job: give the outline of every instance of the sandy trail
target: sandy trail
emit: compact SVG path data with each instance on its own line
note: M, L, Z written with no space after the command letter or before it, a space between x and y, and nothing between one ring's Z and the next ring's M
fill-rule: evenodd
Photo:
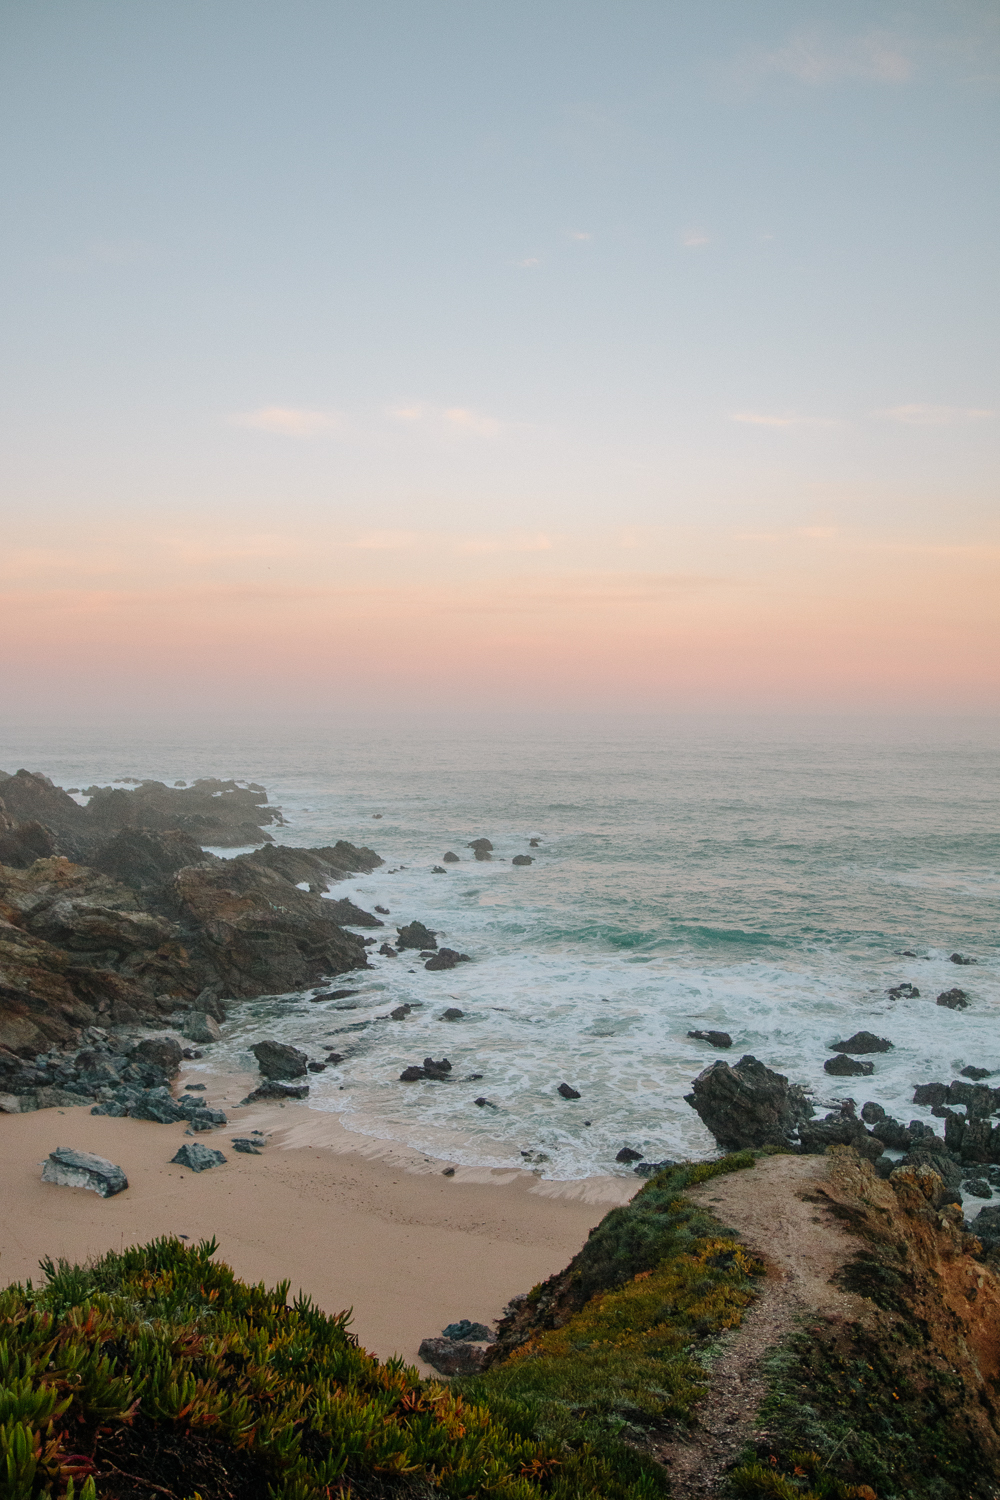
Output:
M676 1500L694 1500L718 1494L721 1477L747 1442L767 1437L756 1416L766 1391L760 1372L761 1359L805 1317L860 1320L866 1311L864 1301L833 1286L830 1279L858 1249L858 1242L822 1202L809 1201L828 1178L832 1160L824 1157L777 1156L760 1160L755 1168L716 1178L691 1190L690 1195L730 1227L769 1268L765 1286L739 1327L722 1337L722 1353L712 1365L710 1391L698 1409L698 1424L684 1441L654 1443L655 1456L667 1466Z
M38 1262L45 1254L77 1261L165 1234L219 1238L219 1255L243 1278L272 1284L289 1278L292 1294L303 1288L328 1313L354 1306L353 1327L363 1346L384 1359L396 1352L415 1363L419 1342L461 1316L490 1323L511 1297L564 1267L609 1208L634 1194L638 1180L609 1178L564 1184L541 1181L528 1171L499 1172L457 1167L453 1178L441 1175L445 1163L399 1146L351 1135L335 1117L300 1106L265 1105L242 1110L206 1094L228 1110L229 1127L196 1138L225 1152L227 1164L197 1175L169 1162L185 1137L185 1126L92 1116L88 1107L0 1116L0 1284L39 1277ZM96 1152L124 1167L129 1189L107 1201L88 1191L41 1183L41 1166L49 1151L60 1145ZM239 1155L230 1148L230 1138L257 1127L270 1134L261 1156Z

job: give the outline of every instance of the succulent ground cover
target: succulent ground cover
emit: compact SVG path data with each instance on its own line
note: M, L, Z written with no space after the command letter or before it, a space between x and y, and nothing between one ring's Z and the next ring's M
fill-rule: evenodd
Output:
M439 1494L453 1500L488 1491L506 1500L531 1500L543 1489L560 1494L558 1453L436 1382L426 1382L400 1360L377 1361L360 1349L344 1314L330 1318L302 1297L287 1305L288 1286L248 1286L214 1258L213 1241L189 1249L173 1238L107 1255L91 1267L45 1264L43 1285L12 1286L0 1293L0 1494L7 1500L147 1500L152 1495L197 1500L302 1500L354 1493L358 1498ZM605 1466L596 1458L590 1464L596 1493L607 1493Z

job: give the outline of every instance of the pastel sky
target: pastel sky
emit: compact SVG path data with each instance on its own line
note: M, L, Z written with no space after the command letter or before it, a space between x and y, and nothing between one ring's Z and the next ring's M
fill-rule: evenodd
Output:
M274 701L658 708L1000 708L997 346L1000 12L994 0L752 0L168 0L5 0L0 7L0 225L3 674L9 711L99 703L249 706L266 692Z

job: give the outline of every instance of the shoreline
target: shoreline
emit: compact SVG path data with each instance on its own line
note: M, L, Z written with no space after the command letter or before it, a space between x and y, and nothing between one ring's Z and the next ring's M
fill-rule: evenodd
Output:
M397 1354L429 1376L435 1373L416 1357L419 1343L461 1317L492 1324L511 1298L563 1268L610 1208L632 1198L642 1181L610 1177L551 1183L526 1170L462 1167L446 1178L444 1163L397 1143L352 1135L335 1116L294 1103L227 1108L229 1126L195 1137L225 1154L226 1164L198 1174L169 1161L187 1137L185 1125L91 1115L89 1104L74 1108L50 1108L4 1117L0 1184L5 1210L0 1249L0 1282L37 1280L42 1256L80 1261L163 1235L187 1235L189 1243L216 1236L219 1256L244 1280L271 1284L288 1279L292 1296L302 1289L328 1314L353 1306L352 1328L363 1347L383 1360ZM129 1189L105 1201L92 1191L42 1183L40 1166L57 1145L94 1152L124 1167ZM235 1153L229 1141L254 1129L264 1131L267 1141L260 1156Z

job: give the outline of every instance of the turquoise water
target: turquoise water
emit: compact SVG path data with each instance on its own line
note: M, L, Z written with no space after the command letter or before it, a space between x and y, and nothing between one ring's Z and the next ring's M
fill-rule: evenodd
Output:
M0 766L41 769L65 786L146 774L166 780L218 773L262 781L289 820L279 839L304 846L343 837L372 845L386 860L383 870L333 888L368 907L389 906L393 923L419 918L476 961L445 973L427 973L416 960L374 958L349 1001L313 1005L306 996L269 998L235 1007L223 1041L204 1062L215 1072L248 1067L251 1042L272 1034L320 1055L329 1046L347 1053L342 1066L312 1079L312 1105L339 1112L350 1130L402 1141L451 1160L500 1166L538 1159L545 1176L569 1178L610 1170L622 1144L659 1157L712 1151L713 1142L682 1098L699 1069L722 1054L734 1061L745 1051L814 1088L819 1101L874 1098L904 1119L930 1116L909 1104L914 1082L951 1077L967 1062L1000 1069L998 744L989 724L633 724L627 731L581 720L556 725L406 724L188 737L183 745L138 737L105 744L99 734L6 736ZM831 1042L863 1027L895 1042L869 1079L832 1079L821 1069ZM428 1054L452 1059L454 1083L401 1085L399 1071ZM725 1055L686 1037L696 1027L728 1030L735 1046ZM935 996L958 983L971 995L965 1013L935 1006ZM493 840L493 861L477 864L466 846L476 836ZM920 998L891 1001L885 991L902 980L918 985ZM529 869L510 865L532 836L542 840ZM445 876L430 873L448 848L462 856ZM405 1000L414 1010L402 1023L379 1019ZM580 1090L580 1101L563 1101L554 1090L562 1080ZM955 949L979 960L961 969L947 960ZM459 1023L440 1019L448 1005L466 1012Z

